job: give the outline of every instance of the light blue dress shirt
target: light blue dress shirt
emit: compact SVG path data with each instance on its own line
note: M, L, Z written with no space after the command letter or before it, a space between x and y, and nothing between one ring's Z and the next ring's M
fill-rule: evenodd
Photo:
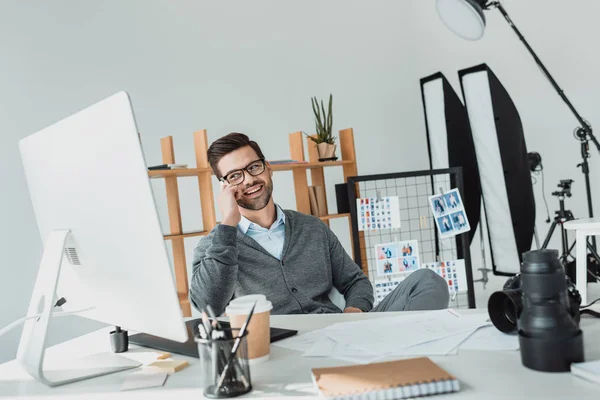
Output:
M264 228L259 225L254 223L242 216L237 228L244 234L253 239L274 257L280 260L283 248L285 236L285 215L282 209L276 204L277 217L276 220L269 229Z

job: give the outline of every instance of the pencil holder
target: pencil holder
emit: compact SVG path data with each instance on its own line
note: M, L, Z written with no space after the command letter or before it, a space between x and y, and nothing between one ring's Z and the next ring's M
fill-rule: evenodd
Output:
M239 335L239 329L228 329L219 330L222 338L206 339L195 337L198 348L201 377L201 384L205 387L204 396L210 398L229 398L242 395L252 390L247 347L247 330L243 335Z

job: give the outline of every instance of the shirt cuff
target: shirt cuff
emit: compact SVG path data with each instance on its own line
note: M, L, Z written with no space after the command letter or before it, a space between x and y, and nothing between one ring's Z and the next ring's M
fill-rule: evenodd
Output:
M354 298L356 299L351 299L346 303L345 308L350 307L354 307L366 312L370 311L372 308L372 303L367 300L358 298Z

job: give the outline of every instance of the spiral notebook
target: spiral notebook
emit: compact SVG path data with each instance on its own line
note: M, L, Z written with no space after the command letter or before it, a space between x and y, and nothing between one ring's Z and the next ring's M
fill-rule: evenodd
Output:
M312 369L313 378L322 395L328 399L349 399L392 398L399 399L455 392L460 390L459 382L455 377L449 374L427 357L419 357L410 359L361 365Z

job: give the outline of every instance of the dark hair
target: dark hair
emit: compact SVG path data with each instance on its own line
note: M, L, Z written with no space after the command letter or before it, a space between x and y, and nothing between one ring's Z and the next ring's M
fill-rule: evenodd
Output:
M236 133L234 132L220 138L211 144L207 152L208 161L216 176L220 179L221 177L217 167L217 165L221 158L230 153L242 147L249 146L255 151L259 158L265 158L258 144L254 141L250 140L248 136L242 133Z

